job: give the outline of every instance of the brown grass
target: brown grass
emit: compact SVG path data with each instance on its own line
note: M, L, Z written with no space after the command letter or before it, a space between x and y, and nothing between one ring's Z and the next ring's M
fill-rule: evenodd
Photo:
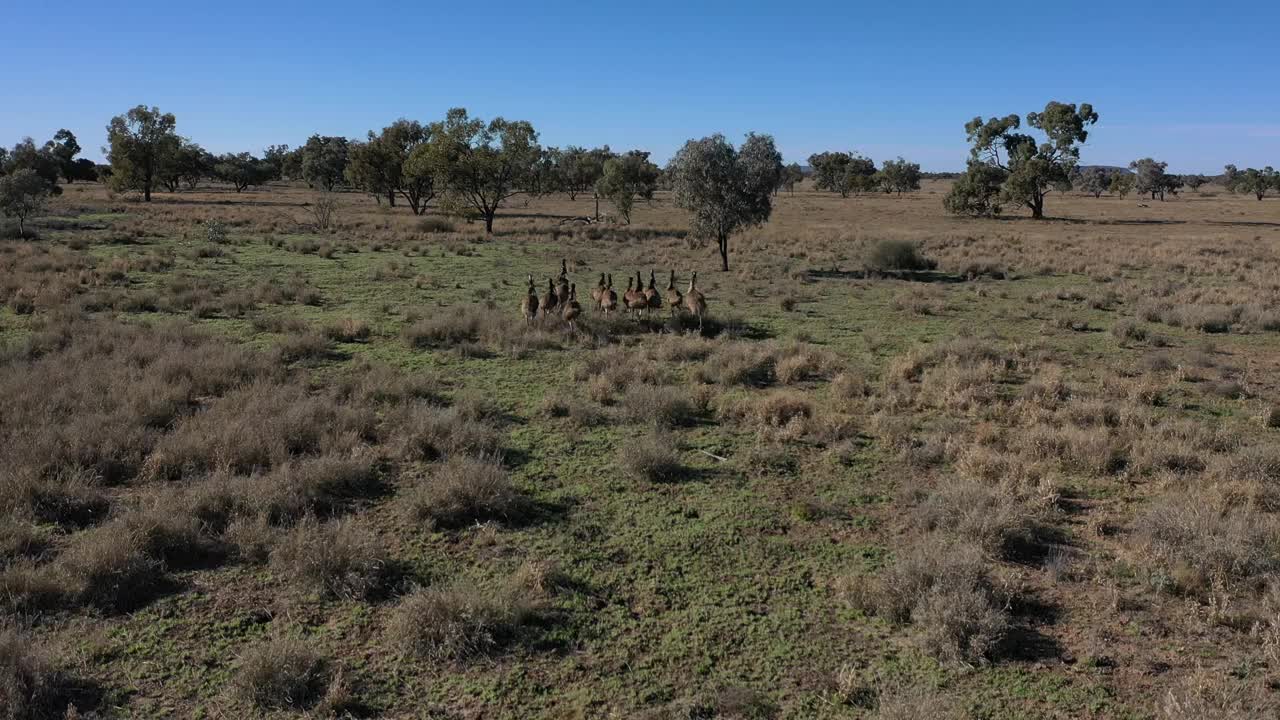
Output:
M452 455L447 460L432 468L427 477L418 481L407 494L411 516L418 521L426 521L431 525L446 528L458 528L474 522L494 520L509 521L518 519L522 511L523 498L513 485L499 459L489 456Z

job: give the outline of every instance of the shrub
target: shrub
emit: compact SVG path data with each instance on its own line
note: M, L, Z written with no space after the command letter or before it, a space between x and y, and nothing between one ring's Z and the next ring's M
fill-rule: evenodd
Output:
M328 688L331 676L330 663L304 641L293 639L279 639L265 642L247 651L241 658L234 684L242 698L258 707L266 709L306 709L318 703Z
M864 257L864 267L870 272L916 272L933 270L938 266L936 262L923 256L918 245L907 240L879 240L869 246Z
M73 717L67 709L71 704L89 708L96 700L86 692L89 688L69 676L55 664L48 654L40 649L41 642L23 632L10 627L0 627L0 716L7 720L40 720L47 718Z
M1280 569L1280 530L1274 518L1244 507L1230 506L1209 491L1197 492L1179 488L1154 501L1135 521L1137 539L1153 570L1153 580L1159 585L1170 583L1178 590L1191 595L1209 591L1212 581L1219 578L1252 583Z
M340 599L362 599L370 597L383 590L386 579L387 560L385 552L374 535L348 521L334 521L322 524L314 521L307 521L300 524L280 541L270 554L272 570L306 589Z
M486 424L463 418L456 408L442 408L422 401L405 407L390 421L390 425L397 428L397 443L400 457L407 460L423 460L432 461L455 454L496 454L501 444L500 436L494 429Z
M427 521L438 527L456 528L478 521L513 519L519 515L522 504L521 496L512 485L507 473L496 458L453 455L432 470L428 477L415 486L409 493L409 504L413 518Z
M684 470L675 447L675 439L662 433L652 433L632 438L624 442L619 451L618 462L622 469L638 478L654 482L669 482L679 479Z
M432 234L441 233L450 233L457 232L454 224L442 218L436 217L424 217L419 220L417 224L419 231Z
M939 660L967 663L977 663L989 659L1007 631L1009 624L1007 612L993 603L989 592L974 586L935 586L917 604L911 615L912 623L920 629L920 643L925 651Z
M645 384L636 384L628 387L621 403L625 417L629 422L651 424L659 428L673 428L692 424L700 413L686 390L670 386L657 386Z
M926 530L949 530L970 539L989 551L1000 551L1009 554L1034 541L1052 508L1053 494L1039 487L1021 488L1015 483L990 484L967 476L942 479L915 509L916 517Z
M334 341L347 343L362 342L368 339L371 333L368 323L362 320L351 318L345 318L325 326L324 331L325 336Z
M731 342L721 346L697 369L696 376L703 382L725 385L763 385L772 382L776 358L767 350L747 342Z
M456 583L448 587L420 589L405 597L394 611L389 629L392 640L413 656L441 660L460 660L490 654L514 641L523 627L539 617L541 606L533 592L510 583L496 588L485 588L467 583Z
M333 350L332 343L329 338L319 332L309 331L304 333L288 335L279 342L278 348L281 359L287 362L293 362L301 360L310 360L323 359L329 356Z
M53 477L41 478L32 470L20 468L6 473L0 481L0 508L28 516L37 521L75 527L81 527L91 524L104 516L109 506L106 496L91 483L86 473L58 473Z
M59 559L68 576L70 594L78 603L109 612L125 612L136 608L148 601L161 589L164 579L162 567L158 561L146 553L139 538L122 525L112 524L83 535Z
M923 647L940 659L974 662L987 658L1008 627L1004 608L1008 601L995 591L987 577L983 553L976 545L946 539L932 533L911 542L899 552L895 561L872 582L852 585L846 593L855 606L898 623L910 622L920 627Z

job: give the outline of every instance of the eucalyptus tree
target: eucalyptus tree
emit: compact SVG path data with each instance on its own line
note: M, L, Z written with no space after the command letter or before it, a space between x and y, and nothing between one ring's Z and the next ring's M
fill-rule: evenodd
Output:
M1253 194L1260 202L1272 188L1280 192L1280 173L1270 166L1266 166L1262 169L1250 168L1240 171L1233 165L1228 165L1225 172L1227 189L1233 193L1239 192Z
M666 173L674 192L676 205L691 212L691 229L696 237L716 241L723 271L729 270L728 254L730 237L742 229L762 224L768 220L772 212L771 196L783 171L782 159L771 136L748 133L741 147L736 149L720 134L687 142L670 161Z
M498 210L506 199L524 191L528 187L542 153L537 134L528 121L511 121L498 117L486 123L482 119L469 117L465 108L450 109L445 120L432 124L422 162L443 189L450 204L474 212L482 218L487 232L492 233L494 219Z
M909 162L900 156L895 160L888 160L884 162L877 176L883 190L887 193L895 193L900 196L904 193L919 190L922 176L919 164Z
M175 153L180 144L180 139L176 133L176 117L171 113L162 113L158 108L139 105L112 119L107 127L108 145L104 150L111 167L111 183L118 189L142 190L144 201L150 202L154 185L163 163Z
M1043 219L1045 196L1054 190L1071 189L1071 174L1079 159L1079 146L1088 139L1087 127L1096 123L1099 117L1089 103L1078 105L1050 101L1041 112L1028 112L1025 125L1042 133L1043 139L1018 131L1022 126L1022 118L1015 114L987 119L976 117L964 126L971 145L971 160L1002 170L1006 174L1000 186L1000 199L1030 208L1033 218Z
M350 142L344 137L336 136L322 136L317 134L310 137L307 142L300 150L300 173L309 185L331 191L344 182L346 167L349 161Z
M649 160L649 152L634 150L605 161L603 174L597 185L596 192L597 196L609 200L615 207L626 223L630 224L635 198L652 199L661 170Z

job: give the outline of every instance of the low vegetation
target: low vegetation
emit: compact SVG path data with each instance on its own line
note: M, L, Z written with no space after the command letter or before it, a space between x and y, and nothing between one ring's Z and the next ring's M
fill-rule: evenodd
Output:
M404 120L353 146L325 136L268 157L316 186L253 177L261 168L243 157L218 158L227 180L156 175L149 204L134 175L115 190L77 179L0 244L0 606L10 622L0 634L0 706L18 717L200 715L591 717L1143 717L1268 716L1277 707L1280 461L1274 448L1280 402L1271 378L1276 262L1267 249L1277 204L1186 182L1163 203L1108 196L1114 172L1069 192L1052 182L1043 224L947 217L940 203L1031 215L1039 176L1028 168L976 168L957 182L912 178L910 164L832 163L832 191L780 174L777 196L756 174L772 161L764 138L694 142L685 159L735 156L723 178L768 193L770 209L735 218L729 273L719 250L686 229L691 213L714 218L709 198L648 186L647 158L565 147L543 168L579 169L562 191L495 203L491 235L482 208L455 207L418 167L375 201L367 165L402 147L401 169L421 163L429 127ZM581 307L571 326L561 311L522 313L531 274L540 306L563 272ZM653 269L658 302L622 303L626 279ZM621 297L607 316L593 302L601 273ZM1049 109L1071 139L1083 106ZM597 222L593 177L612 173ZM527 130L510 122L492 131L520 143ZM168 123L149 109L124 123ZM455 114L454 143L476 119ZM701 318L685 301L692 287L703 297Z

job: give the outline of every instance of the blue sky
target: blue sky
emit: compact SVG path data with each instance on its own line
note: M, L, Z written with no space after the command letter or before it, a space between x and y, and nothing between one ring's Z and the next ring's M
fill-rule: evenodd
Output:
M10 145L28 134L41 142L67 126L96 160L109 118L141 102L177 114L179 132L216 152L260 149L274 143L300 144L312 133L360 136L401 116L432 121L455 105L487 118L496 115L531 120L546 145L576 144L648 149L662 162L688 138L721 132L735 141L749 130L772 133L788 162L828 148L858 150L878 160L903 154L929 170L962 169L967 151L962 125L972 117L1038 110L1048 100L1091 102L1102 116L1081 156L1087 164L1122 164L1144 155L1166 160L1175 172L1218 172L1222 166L1280 164L1280 2L1126 0L1122 3L890 2L510 2L239 2L102 2L33 0L4 8L0 68L0 143Z

